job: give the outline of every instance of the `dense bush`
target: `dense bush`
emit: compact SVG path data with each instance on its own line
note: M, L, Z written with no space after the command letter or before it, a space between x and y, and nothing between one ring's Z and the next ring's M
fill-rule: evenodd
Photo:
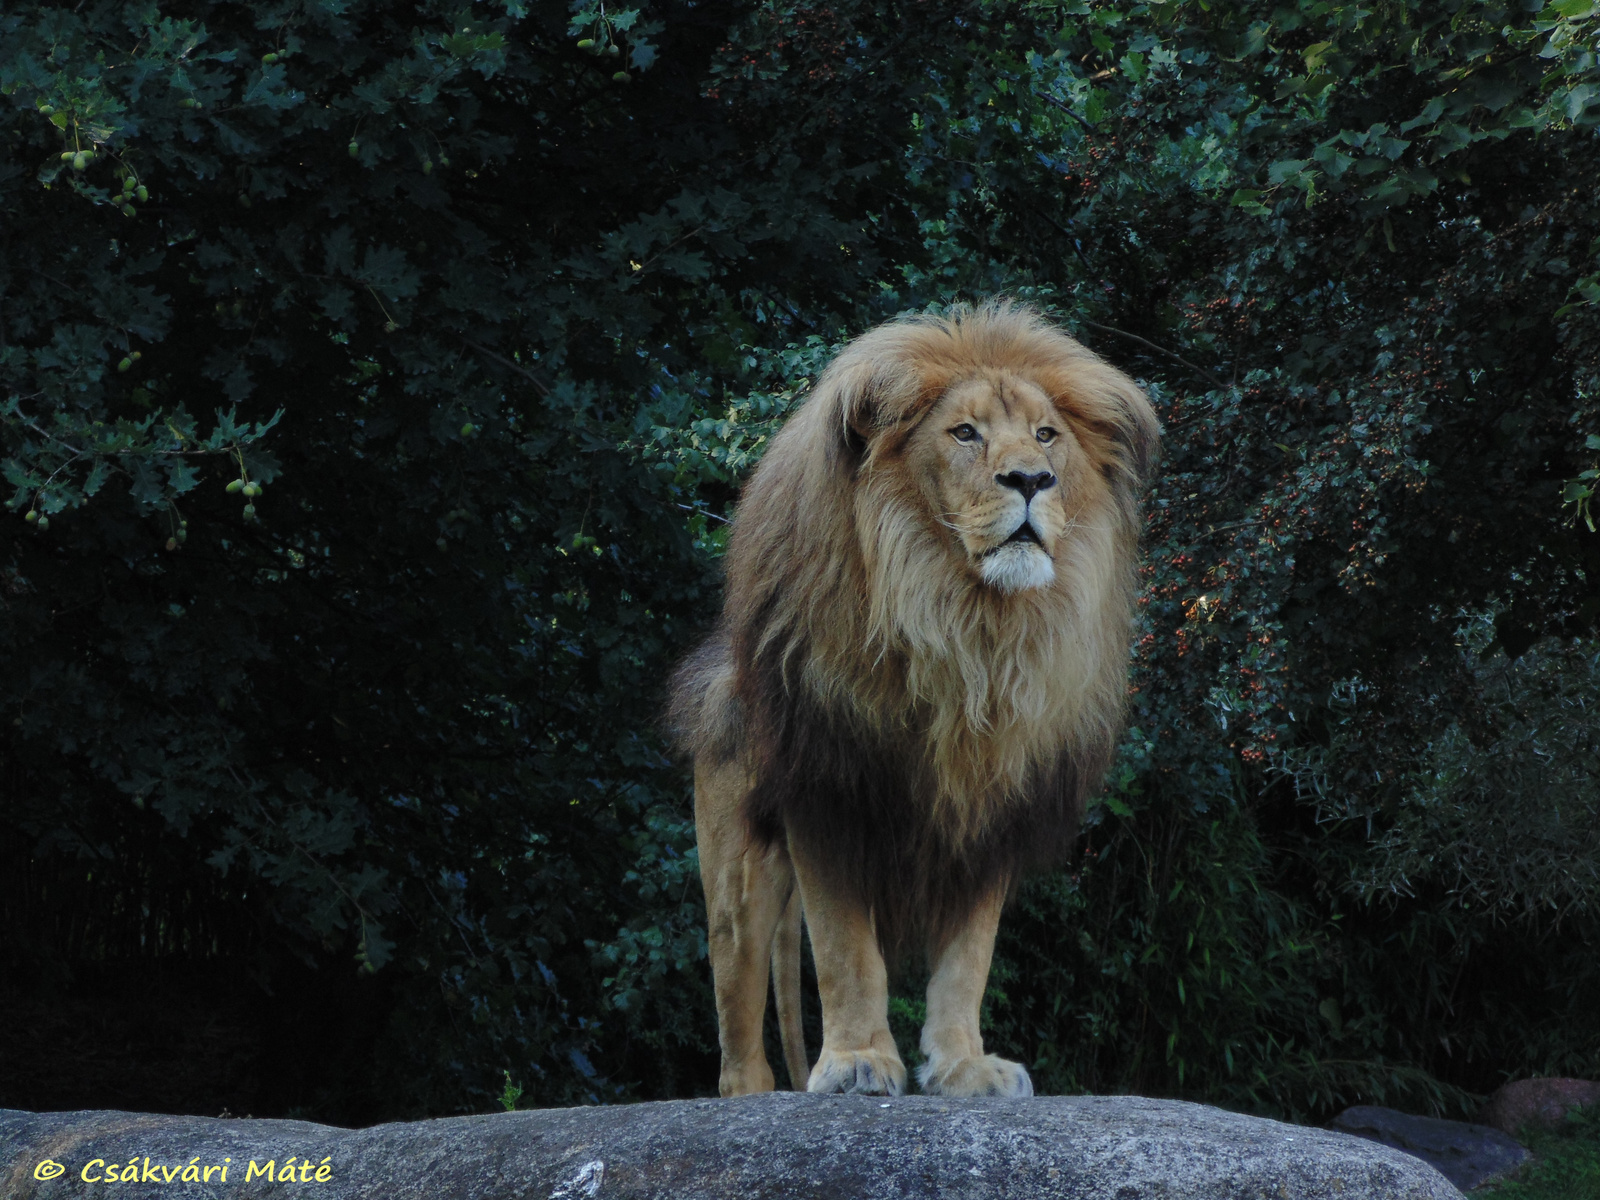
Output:
M1130 735L1075 865L1025 889L1005 927L989 1011L992 1036L1051 1089L1136 1089L1307 1116L1357 1098L1448 1108L1510 1071L1600 1071L1594 679L1600 540L1584 519L1600 436L1600 73L1591 3L1227 4L658 4L645 8L363 4L91 4L11 6L0 18L0 394L10 514L1 522L5 997L26 1012L97 1003L102 1021L169 994L233 1023L258 1080L236 1102L345 1119L489 1107L508 1070L533 1102L694 1093L714 1086L714 1046L685 781L651 730L664 669L716 609L715 560L741 475L838 342L894 312L1004 291L1033 300L1146 381L1165 423L1166 466L1154 490ZM58 1094L99 1103L83 1076L106 1069L90 1045ZM0 1102L43 1104L57 1094L13 1069ZM194 1108L229 1094L200 1082L144 1104ZM272 1021L304 1030L310 1054L279 1064Z

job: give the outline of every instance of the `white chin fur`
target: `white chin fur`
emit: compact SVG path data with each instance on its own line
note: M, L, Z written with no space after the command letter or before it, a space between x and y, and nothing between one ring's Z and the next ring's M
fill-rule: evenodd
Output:
M1016 592L1048 586L1054 580L1054 568L1051 559L1040 547L1030 544L1004 545L982 559L980 573L984 581L1005 592Z

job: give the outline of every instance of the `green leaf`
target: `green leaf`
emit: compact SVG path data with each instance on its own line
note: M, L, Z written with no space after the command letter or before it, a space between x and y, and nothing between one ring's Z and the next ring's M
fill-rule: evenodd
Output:
M1259 200L1263 194L1260 190L1251 189L1236 189L1229 200L1232 205L1258 216L1270 215L1271 210Z
M1297 182L1306 177L1306 169L1310 164L1310 159L1290 159L1272 163L1268 170L1268 180L1275 184L1292 183Z

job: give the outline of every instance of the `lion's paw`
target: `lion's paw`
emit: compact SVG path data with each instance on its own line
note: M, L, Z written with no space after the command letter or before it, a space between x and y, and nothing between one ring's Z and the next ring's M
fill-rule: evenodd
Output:
M991 1055L954 1059L932 1059L918 1069L918 1081L924 1093L949 1097L967 1097L986 1096L1008 1098L1032 1097L1033 1087L1028 1073L1022 1065Z
M877 1050L841 1051L824 1051L808 1077L807 1091L814 1093L842 1093L897 1096L905 1091L906 1071L898 1056Z

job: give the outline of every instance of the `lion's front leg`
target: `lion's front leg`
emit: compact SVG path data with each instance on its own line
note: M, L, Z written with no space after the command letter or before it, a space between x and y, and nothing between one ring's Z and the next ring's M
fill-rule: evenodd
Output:
M764 1049L763 1026L769 964L776 930L794 889L793 871L783 845L762 846L753 842L742 812L742 803L750 785L750 775L743 765L732 762L709 768L697 768L695 780L696 837L707 907L709 949L713 974L721 1055L720 1094L731 1096L774 1090L774 1077Z
M868 910L863 904L831 885L825 872L796 844L790 846L817 971L823 1019L823 1045L806 1087L809 1092L840 1092L892 1096L904 1093L906 1073L887 1023L887 972Z
M925 1093L955 1097L974 1096L1024 1097L1034 1094L1030 1077L1022 1065L985 1053L978 1022L1003 900L1003 889L996 889L931 953L934 967L927 991L927 1019L919 1041L927 1060L918 1070L918 1080Z

